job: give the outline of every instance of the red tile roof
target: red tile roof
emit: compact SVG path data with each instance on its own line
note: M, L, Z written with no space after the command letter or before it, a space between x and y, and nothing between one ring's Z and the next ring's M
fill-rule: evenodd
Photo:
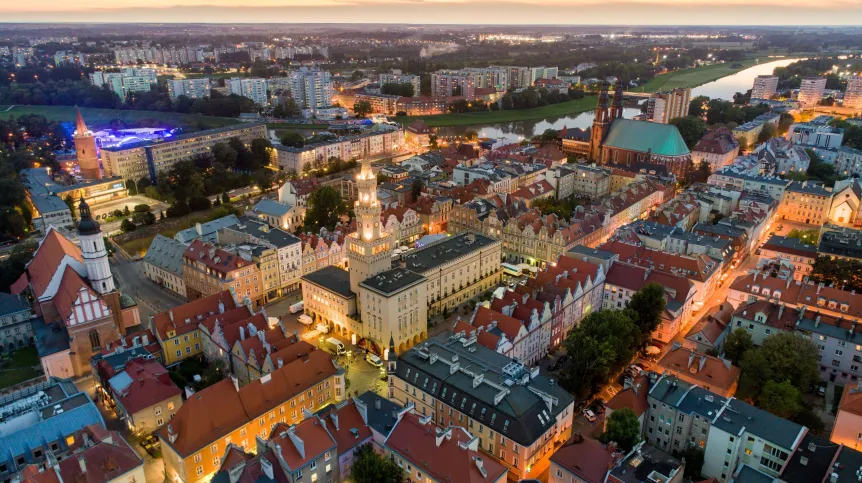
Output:
M63 258L67 255L83 264L83 257L80 249L73 243L55 229L51 227L35 252L32 259L26 266L26 273L36 298L40 298L48 287L52 278L62 262Z
M509 470L495 460L473 449L465 449L460 446L467 445L473 438L465 429L458 426L451 426L444 429L429 421L425 425L417 414L407 413L399 420L386 440L385 445L399 456L411 462L413 466L427 474L437 481L445 481L451 483L476 483L495 482L506 476ZM448 431L451 436L443 438L438 446L437 441L437 431ZM477 465L480 460L488 476L483 476Z
M579 434L575 434L572 439L560 448L551 456L550 460L588 483L603 483L608 472L622 456L621 454L613 453L600 442L596 440L585 438Z
M632 386L619 391L611 400L607 402L606 406L613 410L619 410L625 408L629 408L633 410L638 417L646 412L649 406L647 397L649 390L649 380L644 374L635 379Z
M176 331L177 335L190 332L198 328L199 324L203 319L237 307L237 303L230 291L226 290L222 292L178 306L153 316L153 324L161 340L166 340L168 331Z
M839 411L843 411L862 416L862 392L858 384L846 384L842 393L838 409Z
M365 442L372 437L371 429L367 426L356 406L352 398L343 405L335 406L330 406L330 411L319 416L326 421L328 431L337 443L339 456L351 450L357 445ZM352 434L355 429L356 434Z
M112 389L116 398L127 412L132 415L154 405L183 394L181 389L174 384L165 368L155 360L146 360L139 358L130 361L126 364L125 371L132 381L130 385L118 392Z
M675 347L658 362L658 366L673 373L678 373L688 379L697 381L711 390L718 388L726 392L735 387L740 374L740 369L729 362L720 358L698 353L694 350L681 347Z
M118 481L120 477L137 468L143 466L143 461L117 432L108 432L100 440L96 440L94 445L60 461L57 468L50 468L41 473L33 474L31 469L27 472L28 477L24 479L24 483L50 483L62 481L66 483L105 483Z
M183 253L184 263L198 262L203 264L212 270L225 274L253 264L253 262L248 261L237 255L216 247L211 244L196 238Z
M82 292L87 292L94 299L98 300L101 305L101 297L93 290L89 286L73 268L67 265L64 272L59 285L57 291L52 300L56 308L64 323L68 325L73 315L73 309ZM103 317L110 317L110 313L108 307L103 304ZM78 320L77 323L86 322L89 320Z
M280 447L281 455L289 468L294 470L319 457L327 451L335 452L336 442L325 427L318 418L312 417L304 420L298 424L291 426L281 423L276 425L270 435L270 441ZM302 441L304 454L300 453L291 438L290 432ZM336 454L331 454L331 458L335 458ZM332 462L337 465L337 458Z

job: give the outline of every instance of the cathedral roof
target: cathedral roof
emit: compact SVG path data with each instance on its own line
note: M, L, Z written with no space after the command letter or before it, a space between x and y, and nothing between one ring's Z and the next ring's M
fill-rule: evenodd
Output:
M640 152L650 152L655 155L664 156L683 156L691 154L689 150L676 127L672 125L645 121L640 121L625 119L618 119L613 122L607 138L604 142L604 146Z

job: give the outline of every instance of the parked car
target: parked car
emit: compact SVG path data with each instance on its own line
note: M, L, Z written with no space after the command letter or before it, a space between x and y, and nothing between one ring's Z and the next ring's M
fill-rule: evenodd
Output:
M373 366L378 368L382 367L382 360L376 355L371 353L367 353L365 358L367 362Z
M593 411L589 409L585 409L583 413L585 418L590 422L593 423L597 421L597 417Z

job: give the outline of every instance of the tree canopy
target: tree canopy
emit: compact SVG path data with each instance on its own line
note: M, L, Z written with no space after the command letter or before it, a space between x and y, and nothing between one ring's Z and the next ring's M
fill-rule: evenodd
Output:
M743 398L757 400L768 381L779 382L787 381L801 391L807 391L810 385L819 379L819 351L816 345L809 340L789 332L782 332L766 337L761 347L750 349L744 353L741 363L742 373L740 379L738 395Z
M676 126L679 132L689 149L693 149L697 142L707 133L706 123L700 117L690 116L671 119L670 124Z
M348 212L348 207L342 198L340 193L330 186L325 186L316 190L310 195L303 227L306 231L317 232L322 226L332 231L339 220L340 216Z
M635 412L631 408L625 407L621 409L613 411L607 420L606 425L606 432L602 435L601 440L606 443L612 441L616 443L620 449L627 453L640 441L641 425Z
M404 479L404 474L402 469L391 460L382 456L373 450L371 444L365 444L354 450L353 463L351 470L351 480L355 483L403 483Z

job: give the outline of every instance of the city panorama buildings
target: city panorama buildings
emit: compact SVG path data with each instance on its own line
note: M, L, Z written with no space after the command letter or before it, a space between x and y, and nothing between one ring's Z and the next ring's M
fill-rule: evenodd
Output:
M496 286L501 277L501 242L482 235L467 233L442 239L399 259L393 258L394 242L392 234L384 231L380 219L382 208L377 198L376 177L367 158L357 178L358 199L355 203L357 231L347 236L345 243L349 271L331 266L306 274L301 278L305 313L372 351L382 355L390 339L401 351L427 338L427 315L448 310Z

